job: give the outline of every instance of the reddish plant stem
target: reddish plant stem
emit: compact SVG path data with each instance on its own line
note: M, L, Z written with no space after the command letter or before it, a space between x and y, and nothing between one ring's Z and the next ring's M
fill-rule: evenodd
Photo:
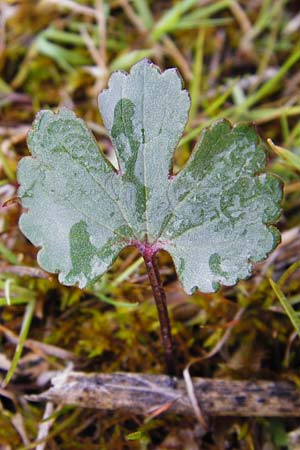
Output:
M161 333L161 337L164 350L167 369L169 375L175 375L175 366L173 346L170 323L169 318L167 307L166 296L161 281L158 267L155 254L151 251L146 251L149 249L145 249L142 253L145 263L149 280L150 282L158 313L160 323Z

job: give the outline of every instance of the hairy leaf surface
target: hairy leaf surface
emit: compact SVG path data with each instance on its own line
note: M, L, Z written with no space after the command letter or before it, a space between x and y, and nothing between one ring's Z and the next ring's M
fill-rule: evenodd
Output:
M41 247L38 256L39 265L50 272L58 272L60 281L68 286L78 283L82 287L93 281L107 270L124 246L135 245L142 251L146 248L154 252L163 248L171 254L179 277L186 291L190 293L197 289L206 292L214 292L220 284L233 285L240 279L249 276L252 264L265 258L279 242L279 233L271 224L279 218L282 192L281 184L275 177L264 173L266 157L254 127L244 124L233 127L225 120L219 121L203 132L200 141L183 170L176 176L172 176L172 157L187 120L190 103L187 92L182 89L181 79L175 70L169 69L162 73L148 61L144 60L132 67L130 74L117 72L111 76L108 89L99 94L99 105L104 123L110 134L119 164L119 171L115 170L99 150L95 141L85 124L70 111L62 108L57 114L45 110L38 114L28 138L28 143L32 156L23 158L19 165L18 176L20 185L19 192L23 207L28 210L22 214L20 221L21 230L35 245Z

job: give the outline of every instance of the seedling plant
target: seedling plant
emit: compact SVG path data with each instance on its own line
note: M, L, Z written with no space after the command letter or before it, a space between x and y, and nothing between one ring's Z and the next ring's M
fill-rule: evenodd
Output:
M18 171L19 196L25 209L20 220L20 228L32 243L40 248L37 261L44 270L59 274L59 282L69 286L77 284L83 288L93 283L108 270L122 249L128 246L135 246L144 259L158 312L168 373L175 373L173 347L165 293L160 279L156 253L166 250L172 257L178 277L186 292L190 294L198 290L205 293L215 292L221 285L232 286L239 280L249 277L254 263L261 261L273 250L280 240L279 232L273 225L279 218L282 187L277 177L265 173L266 155L255 128L247 123L234 126L226 120L219 120L203 131L196 146L184 168L177 174L173 173L172 158L187 121L190 105L189 95L182 87L181 79L175 68L162 72L148 60L143 60L132 67L130 73L114 72L110 78L108 88L99 95L99 106L103 121L110 135L119 166L115 168L100 151L96 142L84 122L71 111L62 108L59 112L41 111L36 118L28 138L28 145L32 155L21 160Z

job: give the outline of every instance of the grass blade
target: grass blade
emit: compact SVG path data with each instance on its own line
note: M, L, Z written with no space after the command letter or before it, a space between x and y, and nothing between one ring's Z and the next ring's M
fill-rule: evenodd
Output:
M21 332L20 330L19 340L15 352L9 371L8 371L4 380L1 387L5 387L10 381L15 371L21 356L23 350L24 344L27 338L33 317L36 303L37 301L33 300L28 303L26 307L25 312L22 323Z
M300 156L295 154L292 152L286 149L281 147L274 144L271 139L268 139L267 141L272 150L279 156L283 159L291 166L295 169L299 171L300 171Z
M300 337L300 321L297 315L297 314L291 305L289 301L275 282L271 279L269 279L272 288L278 299L279 300L282 307L288 316L296 331L299 337Z

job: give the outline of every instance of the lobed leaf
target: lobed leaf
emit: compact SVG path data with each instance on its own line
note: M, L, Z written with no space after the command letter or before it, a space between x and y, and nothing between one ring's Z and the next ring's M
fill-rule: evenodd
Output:
M203 132L200 141L184 169L176 176L172 176L172 157L187 120L190 103L189 98L176 71L172 69L162 72L146 59L132 67L130 74L115 72L110 79L108 88L99 95L99 105L105 126L110 134L119 164L119 171L115 170L100 152L94 139L83 122L70 111L63 109L56 114L49 111L39 112L27 141L32 155L21 160L18 172L20 186L19 193L23 206L29 210L21 215L20 228L34 244L41 247L38 256L39 265L50 272L58 272L60 281L68 285L78 283L81 288L92 282L107 270L123 247L135 244L142 252L146 248L154 252L164 249L172 255L179 277L186 291L190 293L197 289L206 292L214 292L220 284L233 285L238 279L250 276L252 264L263 259L279 243L279 232L271 224L279 218L282 193L281 184L276 177L264 173L266 158L255 129L244 124L233 127L223 119Z

